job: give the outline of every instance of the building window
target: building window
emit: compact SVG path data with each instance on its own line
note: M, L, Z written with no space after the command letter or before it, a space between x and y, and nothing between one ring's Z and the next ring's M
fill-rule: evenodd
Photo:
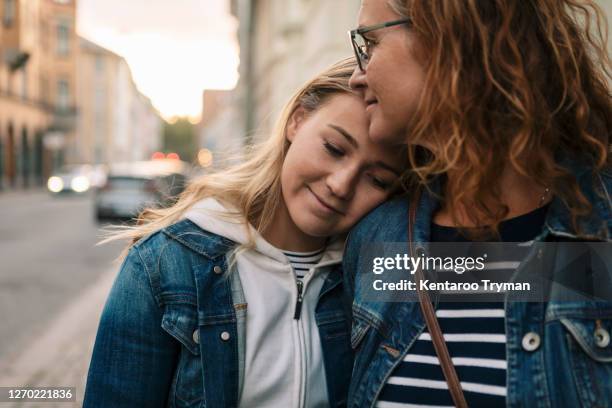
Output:
M65 56L69 54L70 48L69 39L70 41L70 28L67 22L60 21L57 26L57 55Z
M21 95L22 99L27 100L28 96L28 83L27 70L23 69L21 73Z
M10 27L13 23L15 18L15 5L16 0L4 0L4 9L3 22L6 27Z
M65 111L69 109L70 101L69 86L68 81L64 80L59 80L57 86L58 86L57 91L57 109L61 111Z
M97 73L103 73L104 71L104 58L101 56L99 55L95 57L95 69Z
M41 75L40 82L40 97L41 101L45 104L49 104L49 83L47 78L45 75Z

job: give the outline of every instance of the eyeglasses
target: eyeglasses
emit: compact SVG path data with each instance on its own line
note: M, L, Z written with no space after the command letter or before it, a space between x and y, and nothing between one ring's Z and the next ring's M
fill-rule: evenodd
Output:
M370 57L370 48L373 42L364 37L363 34L376 30L393 26L404 24L408 24L412 21L406 18L404 19L396 20L363 27L349 31L349 36L359 68L364 72Z

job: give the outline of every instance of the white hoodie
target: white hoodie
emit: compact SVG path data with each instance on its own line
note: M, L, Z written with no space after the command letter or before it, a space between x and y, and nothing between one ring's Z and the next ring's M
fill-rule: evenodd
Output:
M320 271L320 267L341 262L343 242L338 241L329 245L319 263L305 275L302 293L303 298L300 320L293 319L298 296L297 281L289 261L283 253L269 243L249 225L256 244L254 249L239 253L236 258L236 265L247 303L244 380L239 401L239 407L327 407L329 404L320 338L315 318L316 303L327 272ZM227 217L228 209L215 199L207 198L196 204L185 216L203 229L227 238L240 244L248 243L247 226Z

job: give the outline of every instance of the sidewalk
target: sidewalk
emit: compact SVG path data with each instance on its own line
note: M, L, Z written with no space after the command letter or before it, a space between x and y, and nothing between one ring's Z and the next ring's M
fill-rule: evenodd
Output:
M60 387L76 387L76 402L51 403L47 402L36 402L0 403L0 408L9 407L41 407L45 408L58 407L81 407L84 393L87 372L96 332L101 312L117 272L116 267L104 274L92 285L81 293L79 297L52 321L32 343L24 345L23 349L0 363L0 386L13 387L33 387L37 386Z

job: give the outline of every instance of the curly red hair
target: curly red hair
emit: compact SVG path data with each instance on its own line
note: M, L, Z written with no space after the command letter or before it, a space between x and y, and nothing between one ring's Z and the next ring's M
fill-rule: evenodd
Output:
M425 182L435 175L454 173L445 183L444 202L452 214L461 206L478 209L479 219L471 219L477 225L497 225L510 211L500 200L498 177L509 163L516 172L550 188L569 208L576 228L578 218L589 213L591 209L575 178L561 162L559 157L566 156L581 160L595 171L610 166L609 152L612 109L610 98L610 60L607 50L607 24L602 12L592 0L388 0L395 12L412 21L411 29L419 39L415 53L426 69L426 86L417 113L410 127L410 161L420 182ZM418 140L426 140L435 147L424 156Z

